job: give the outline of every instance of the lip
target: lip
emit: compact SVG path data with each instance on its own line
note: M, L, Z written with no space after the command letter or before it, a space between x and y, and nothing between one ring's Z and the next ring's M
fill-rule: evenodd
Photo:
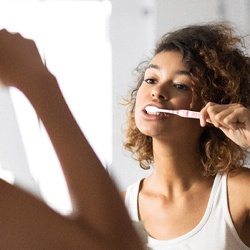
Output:
M152 106L160 109L170 109L167 107L165 107L162 105L154 103L148 103L144 106L143 111L147 113L146 111L146 107L148 106Z

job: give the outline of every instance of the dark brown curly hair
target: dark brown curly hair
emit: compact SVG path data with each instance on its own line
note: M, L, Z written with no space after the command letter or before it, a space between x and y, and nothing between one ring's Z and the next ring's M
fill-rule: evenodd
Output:
M247 55L243 37L234 35L234 30L228 23L210 23L208 24L188 26L166 34L157 42L153 56L163 51L178 51L182 53L183 57L183 62L190 67L190 72L193 85L193 102L199 97L202 101L204 106L209 102L224 104L239 103L246 107L250 107L250 60L248 55ZM200 138L200 154L205 176L212 176L218 173L225 173L243 166L246 156L245 150L232 141L219 129L209 124L205 129ZM146 67L149 61L140 64L136 70L136 77L137 86L132 90L130 98L126 100L128 105L127 114L127 119L126 140L124 144L125 148L132 152L134 157L138 160L142 168L147 169L153 161L152 138L143 134L137 128L135 123L134 110L137 91L143 81Z

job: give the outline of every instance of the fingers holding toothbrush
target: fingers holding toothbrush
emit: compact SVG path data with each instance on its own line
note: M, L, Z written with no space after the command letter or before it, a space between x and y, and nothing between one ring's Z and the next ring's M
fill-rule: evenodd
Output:
M239 145L243 147L250 148L250 110L240 104L235 104L221 105L214 103L210 102L201 110L200 114L201 118L200 117L201 126L205 127L207 123L211 123L216 127L220 129L232 140Z
M210 102L201 110L200 114L201 116L201 126L205 126L207 122L212 123L214 126L219 128L223 126L233 129L236 129L240 127L245 122L243 113L243 111L244 113L246 108L239 104L234 104L222 105Z

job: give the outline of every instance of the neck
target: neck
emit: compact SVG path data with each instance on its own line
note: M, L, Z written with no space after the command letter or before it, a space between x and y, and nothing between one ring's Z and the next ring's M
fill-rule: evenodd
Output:
M205 179L206 179L202 174L201 161L198 147L198 143L192 143L188 142L186 146L184 141L177 142L173 145L170 146L169 143L164 142L159 140L154 140L153 145L154 161L155 169L149 180L153 182L155 187L166 192L170 192L170 190L177 192L182 192L188 189L196 183L199 183Z

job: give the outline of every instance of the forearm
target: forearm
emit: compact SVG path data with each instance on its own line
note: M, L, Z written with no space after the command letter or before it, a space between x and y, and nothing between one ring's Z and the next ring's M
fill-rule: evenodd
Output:
M36 83L30 83L31 88L23 91L32 104L43 123L48 133L57 154L63 170L69 190L72 201L74 214L80 222L87 224L99 237L109 237L127 232L136 239L136 234L134 233L125 209L119 195L114 186L107 173L96 156L73 117L62 95L55 78L51 74L42 75L36 79Z
M82 238L93 243L101 241L107 249L140 249L140 242L133 228L119 194L110 178L86 140L70 111L63 97L56 80L44 66L35 44L32 40L25 39L19 34L12 34L4 30L0 30L0 80L3 85L7 87L12 86L18 88L30 101L44 125L48 133L57 154L63 170L69 190L73 206L74 223L76 223L81 230ZM28 207L22 204L22 210L29 212L32 207L37 208L37 202L33 199ZM42 210L38 209L34 216L41 219ZM14 207L17 203L12 199L9 205ZM11 194L16 189L9 188ZM53 216L51 216L50 222L54 223ZM5 211L10 215L7 211L8 207L4 207ZM24 197L20 192L20 197ZM10 228L9 233L13 232ZM34 227L33 223L30 228ZM22 219L20 223L24 223ZM0 212L0 219L2 219Z

